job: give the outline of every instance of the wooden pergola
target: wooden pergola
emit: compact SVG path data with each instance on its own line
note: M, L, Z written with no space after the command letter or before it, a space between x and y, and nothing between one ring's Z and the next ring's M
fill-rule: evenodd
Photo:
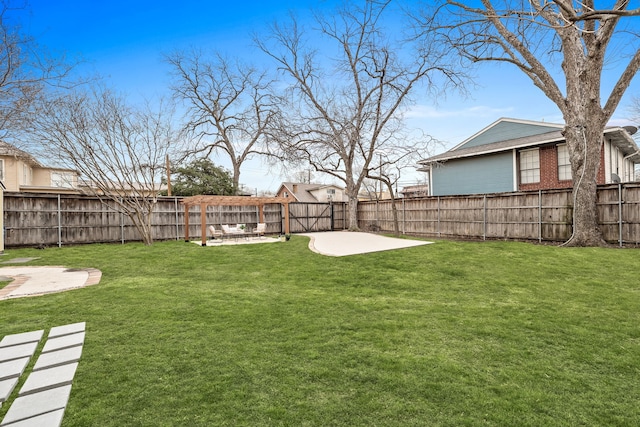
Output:
M207 234L206 215L206 210L207 206L257 206L259 210L259 222L264 222L264 216L263 207L267 204L281 204L284 208L284 229L285 234L289 234L289 204L292 199L281 197L263 197L231 196L199 195L184 198L181 203L185 206L185 240L189 242L189 208L193 206L200 206L201 218L201 226L202 246L206 245Z

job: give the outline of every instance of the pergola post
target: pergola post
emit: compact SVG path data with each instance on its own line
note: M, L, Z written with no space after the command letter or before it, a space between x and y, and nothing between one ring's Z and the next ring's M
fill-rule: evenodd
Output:
M184 214L185 222L185 242L189 242L189 205L185 204L185 216Z
M289 205L288 203L284 203L283 206L284 206L285 228L285 234L289 234L290 233L289 214Z
M207 204L203 202L203 203L200 204L201 216L201 230L202 242L202 246L206 246L206 240L207 236L206 227L206 210Z

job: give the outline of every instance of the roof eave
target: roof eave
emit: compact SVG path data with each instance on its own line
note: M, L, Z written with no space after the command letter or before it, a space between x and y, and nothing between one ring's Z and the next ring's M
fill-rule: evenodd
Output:
M539 146L552 143L556 143L565 140L561 137L559 138L552 138L532 142L528 142L520 144L516 144L506 147L498 147L494 149L479 151L467 154L463 153L459 155L443 156L435 156L432 158L419 161L418 164L423 165L427 165L437 163L444 161L452 160L470 157L475 157L484 155L510 151L517 149Z

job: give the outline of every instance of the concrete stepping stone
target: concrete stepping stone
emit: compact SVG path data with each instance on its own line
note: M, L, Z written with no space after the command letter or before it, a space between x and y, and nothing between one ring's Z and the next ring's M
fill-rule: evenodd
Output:
M83 347L81 346L77 346L41 354L40 355L32 371L36 371L79 361L81 356Z
M0 380L0 406L6 401L7 401L19 379L19 377L9 378L11 379Z
M11 361L11 360L20 359L27 357L31 357L34 353L37 347L38 343L36 342L29 343L23 344L6 347L0 347L0 362Z
M59 350L71 347L77 346L81 346L84 342L85 332L80 332L68 335L63 335L58 337L52 338L48 338L43 348L42 353Z
M78 323L70 324L51 328L48 337L50 339L55 337L59 337L76 333L85 331L86 322L80 322Z
M72 384L75 373L79 363L73 363L60 366L32 372L28 377L18 394L20 396L41 392L50 389Z
M13 402L0 426L4 427L18 421L21 421L44 414L59 410L64 410L69 399L71 388L70 384L65 386L56 388L36 393L18 397Z
M17 334L9 335L5 336L0 342L0 348L6 347L28 343L35 342L39 342L42 337L44 332L43 330L38 330L40 331L35 331Z
M61 425L64 414L64 409L60 409L55 411L50 412L20 421L6 425L8 427L58 427Z
M21 376L29 362L30 358L28 357L19 359L15 359L10 361L0 362L0 380L3 380Z
M85 335L85 321L52 328L34 368L25 381L2 421L0 427L59 427L62 423L65 409L69 399L72 384L82 352ZM5 336L0 343L0 406L9 399L36 350L45 331L41 330Z

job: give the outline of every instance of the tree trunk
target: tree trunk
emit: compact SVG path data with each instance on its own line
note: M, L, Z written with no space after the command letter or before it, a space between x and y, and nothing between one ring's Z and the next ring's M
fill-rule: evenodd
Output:
M358 215L357 217L358 212L357 207L358 209L358 197L350 194L348 196L348 231L359 231L358 220Z
M397 210L395 194L394 193L392 184L388 183L386 183L391 198L392 218L393 216L394 235L398 236L400 234L399 225L398 213Z
M597 205L597 181L601 158L603 127L585 120L584 124L572 125L567 124L564 133L570 153L573 182L573 233L565 245L570 246L606 246L599 224Z
M147 246L151 246L153 243L152 231L151 226L151 215L149 214L145 215L139 212L127 212L127 214L132 221L134 225L138 231L143 242Z
M565 120L564 135L567 143L571 165L573 184L573 233L565 245L570 246L606 246L598 221L597 198L597 181L601 160L604 130L608 117L602 109L600 99L600 70L602 57L598 60L597 50L585 56L583 40L572 28L566 28L561 34L564 57L562 67L566 77L566 99L559 104Z
M234 161L233 166L233 175L232 177L233 181L234 193L235 195L239 195L240 188L239 187L240 168L240 164Z

